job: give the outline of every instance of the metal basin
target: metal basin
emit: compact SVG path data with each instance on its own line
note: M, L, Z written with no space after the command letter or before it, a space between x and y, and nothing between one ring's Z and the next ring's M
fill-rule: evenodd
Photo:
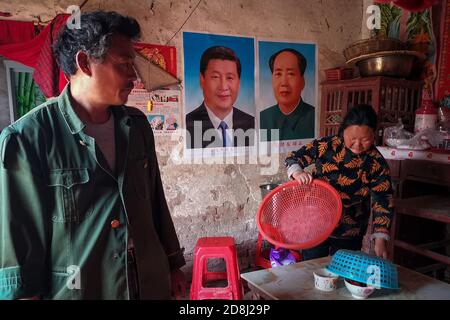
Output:
M267 194L268 194L273 190L281 184L271 183L270 184L266 184L260 185L260 189L262 198L263 200Z
M343 52L346 59L349 60L362 55L372 54L370 53L385 51L404 50L406 46L403 42L398 39L394 38L371 38L359 40L353 43L348 47Z
M415 55L409 54L399 54L395 55L384 55L369 57L356 63L359 69L360 74L362 77L377 76L383 76L400 77L404 78L408 77L411 73L416 57Z

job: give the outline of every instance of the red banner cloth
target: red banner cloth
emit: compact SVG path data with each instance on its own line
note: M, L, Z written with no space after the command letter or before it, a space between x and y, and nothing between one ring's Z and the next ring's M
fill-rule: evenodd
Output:
M413 12L419 12L431 7L439 2L439 0L376 0L375 3L388 3L392 2L397 6L403 9Z
M447 0L446 4L443 4L443 9L441 19L440 45L438 65L438 73L436 83L436 96L437 100L442 100L445 96L450 95L450 0Z
M17 21L4 20L0 20L0 45L18 43L28 41L34 38L35 34L35 31L33 22Z
M59 67L53 55L52 45L53 45L60 29L64 24L70 15L64 14L56 16L48 26L37 36L30 41L14 44L0 45L0 55L12 60L19 62L35 69L33 76L36 83L47 98L59 95L67 82Z
M58 65L54 56L52 47L56 40L60 30L63 27L70 15L59 15L55 17L47 28L50 27L48 34L45 38L39 58L36 63L35 67L35 71L33 75L34 80L46 97L58 96L67 83L67 81Z

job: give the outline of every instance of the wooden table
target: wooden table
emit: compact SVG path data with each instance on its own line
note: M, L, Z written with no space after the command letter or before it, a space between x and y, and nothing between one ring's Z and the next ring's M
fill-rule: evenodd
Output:
M330 292L325 292L315 289L313 271L314 269L324 267L329 264L331 257L325 257L295 264L269 269L265 269L241 274L241 278L246 281L251 291L265 299L272 300L338 300L353 299L341 277L337 290ZM392 300L439 299L450 300L450 284L440 281L397 265L400 290L381 289L377 290L368 297L368 300Z

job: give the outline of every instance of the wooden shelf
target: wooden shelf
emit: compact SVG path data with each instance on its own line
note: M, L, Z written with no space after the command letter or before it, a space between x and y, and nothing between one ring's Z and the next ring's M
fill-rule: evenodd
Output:
M415 253L418 254L422 255L448 265L450 265L450 257L447 256L442 254L437 253L427 249L423 249L420 245L413 245L404 241L398 240L394 240L394 245L396 246Z
M423 196L403 199L395 199L396 214L398 215L402 214L445 223L450 223L450 197L447 195L431 195L427 196ZM394 246L427 257L450 266L450 257L433 251L431 249L442 247L444 247L450 242L446 239L425 244L412 244L405 241L396 239L394 237Z
M436 272L438 270L443 270L447 268L447 265L443 263L436 263L434 264L429 265L422 267L417 268L413 269L417 272L422 273Z
M443 162L437 161L435 155L426 154L427 159L414 159L388 160L392 173L392 178L395 187L395 214L393 220L390 247L390 257L397 263L422 272L427 272L439 270L444 270L450 266L450 257L445 249L449 246L449 236L446 226L450 221L450 165L447 158ZM442 271L439 275L435 273L436 277L442 280ZM412 155L418 153L409 151L408 156ZM394 152L391 148L388 153ZM400 151L395 150L395 155Z
M445 223L450 223L450 197L447 195L432 195L430 196L426 196L403 199L396 199L395 204L397 214L404 214L432 220L439 221Z

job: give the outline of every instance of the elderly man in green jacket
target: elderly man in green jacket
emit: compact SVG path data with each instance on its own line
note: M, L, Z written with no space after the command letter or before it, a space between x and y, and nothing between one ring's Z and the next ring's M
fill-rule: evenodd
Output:
M136 78L133 65L134 55L132 40L139 36L140 28L136 20L111 12L95 12L81 15L81 29L69 29L66 25L58 38L55 50L63 71L71 80L59 97L48 101L2 131L0 141L1 154L0 175L0 299L169 299L180 292L185 282L183 273L179 269L185 263L166 201L158 167L153 134L144 114L136 109L124 106Z

